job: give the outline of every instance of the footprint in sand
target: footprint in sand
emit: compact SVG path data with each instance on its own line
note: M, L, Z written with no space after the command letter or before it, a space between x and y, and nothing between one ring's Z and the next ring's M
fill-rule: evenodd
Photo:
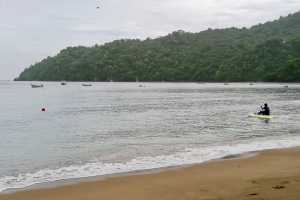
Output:
M258 193L253 193L245 195L246 196L251 196L258 195Z
M277 189L282 189L286 187L281 185L276 185L276 186L272 188Z
M287 184L291 182L288 181L284 181L279 184Z

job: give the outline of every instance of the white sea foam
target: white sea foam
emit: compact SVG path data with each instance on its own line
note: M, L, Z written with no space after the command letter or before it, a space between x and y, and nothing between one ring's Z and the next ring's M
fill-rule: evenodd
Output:
M300 146L300 137L291 137L289 138L279 138L275 140L257 141L249 143L245 142L240 144L236 144L219 146L215 146L204 148L187 148L184 150L171 155L158 155L154 157L138 157L126 163L100 163L102 162L89 163L79 166L73 165L57 169L44 169L31 173L19 174L15 176L5 176L0 178L0 192L10 189L17 188L23 188L31 185L59 180L94 176L114 174L116 173L129 172L140 170L154 169L166 167L200 163L211 160L221 158L227 155L238 154L246 152L269 149L284 148Z

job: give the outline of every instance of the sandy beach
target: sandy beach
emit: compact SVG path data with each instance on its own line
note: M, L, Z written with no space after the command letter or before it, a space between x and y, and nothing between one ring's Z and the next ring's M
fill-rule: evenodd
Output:
M111 177L104 180L91 181L55 187L20 191L10 194L0 194L0 200L22 200L26 199L35 200L51 200L55 199L64 200L147 200L190 200L194 199L201 200L224 200L231 199L246 200L251 199L265 200L269 199L300 200L300 148L292 148L290 149L284 149L266 150L258 153L254 156L248 157L242 157L231 159L225 159L184 167L159 171L155 173L141 173Z

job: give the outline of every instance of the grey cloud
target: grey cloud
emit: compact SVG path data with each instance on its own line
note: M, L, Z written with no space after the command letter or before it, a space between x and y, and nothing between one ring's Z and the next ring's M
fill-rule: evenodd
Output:
M199 32L209 28L250 27L256 24L277 19L281 16L285 16L298 11L300 6L300 2L293 0L259 0L247 1L225 0L209 0L205 1L193 0L84 0L53 0L49 1L33 0L22 1L6 0L2 0L0 10L0 41L2 58L0 55L0 72L4 72L6 69L13 70L8 73L0 73L0 79L12 79L19 75L24 68L41 60L48 56L54 56L63 49L69 46L91 46L95 44L103 44L120 38L137 39L155 38L179 30L183 30L189 32Z

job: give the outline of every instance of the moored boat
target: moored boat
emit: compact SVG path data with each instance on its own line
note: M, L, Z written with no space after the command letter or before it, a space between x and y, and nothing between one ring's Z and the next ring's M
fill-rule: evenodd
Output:
M43 86L42 84L37 85L35 84L31 84L32 88L44 87Z
M67 84L64 79L63 81L62 79L61 84L62 85L67 85Z
M82 84L82 86L93 86L90 84Z

